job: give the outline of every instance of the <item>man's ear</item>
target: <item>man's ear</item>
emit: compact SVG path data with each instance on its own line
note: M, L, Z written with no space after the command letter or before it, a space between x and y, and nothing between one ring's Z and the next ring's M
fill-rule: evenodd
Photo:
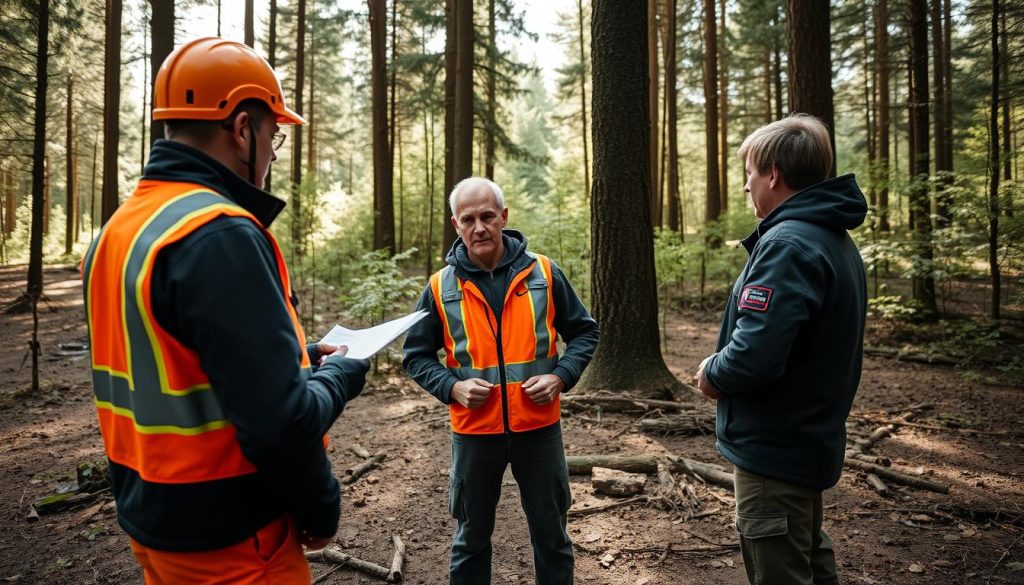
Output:
M503 229L507 224L508 218L508 207L504 208L501 215L502 219L502 225Z
M774 164L769 167L769 188L774 189L782 185L782 181L781 174L777 167Z
M461 237L461 235L456 217L453 214L450 218L450 220L458 236Z
M229 127L231 132L232 145L236 147L248 150L248 141L253 139L251 120L249 113L244 111L239 111L232 119Z

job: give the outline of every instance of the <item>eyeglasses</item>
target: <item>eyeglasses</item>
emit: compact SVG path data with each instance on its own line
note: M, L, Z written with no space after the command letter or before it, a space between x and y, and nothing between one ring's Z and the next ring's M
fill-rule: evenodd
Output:
M285 133L277 132L272 135L272 146L275 151L279 150L285 141L287 136Z

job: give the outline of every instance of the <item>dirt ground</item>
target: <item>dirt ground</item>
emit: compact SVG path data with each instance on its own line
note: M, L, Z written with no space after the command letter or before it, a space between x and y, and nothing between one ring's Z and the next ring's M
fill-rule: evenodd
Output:
M901 426L872 451L891 459L894 470L952 485L949 496L890 484L890 495L882 496L867 485L862 473L848 468L837 486L825 493L826 529L834 541L842 582L874 584L1024 583L1024 400L1024 388L978 385L953 368L868 357L849 428L853 434L866 435L879 425L877 418L896 418L918 406L912 426ZM47 301L40 316L44 389L38 396L27 392L31 364L23 364L31 327L31 315L0 315L0 519L0 579L5 583L141 583L141 573L114 518L113 502L106 498L69 511L30 521L25 519L32 501L74 484L77 463L103 459L89 381L88 358L61 351L58 344L87 341L79 280L72 267L49 267L45 273ZM454 522L446 513L450 448L445 408L396 371L373 379L331 429L332 459L338 476L361 461L346 447L356 442L388 457L382 466L345 490L342 525L334 542L347 553L382 565L389 563L392 533L407 543L406 583L430 585L446 584L448 553ZM704 485L691 478L700 509L669 511L642 504L570 518L570 532L576 544L576 582L599 584L742 584L745 578L734 529L731 490ZM567 454L674 454L724 464L715 450L713 436L650 436L636 430L637 414L589 413L566 416L563 421ZM529 538L514 482L508 474L499 510L494 549L494 583L529 583L534 579ZM716 315L670 315L666 359L674 374L687 381L701 358L712 351L717 333ZM593 493L588 475L572 477L573 510L591 508L611 501ZM0 304L7 304L24 289L24 266L0 269ZM314 565L314 577L326 576L321 583L371 583L377 581L346 568L325 575L329 567Z

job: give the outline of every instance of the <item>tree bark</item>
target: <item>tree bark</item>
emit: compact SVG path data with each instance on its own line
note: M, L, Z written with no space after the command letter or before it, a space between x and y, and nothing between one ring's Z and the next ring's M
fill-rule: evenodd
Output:
M472 176L474 100L473 83L474 49L475 32L473 22L474 0L455 0L456 8L456 38L454 112L453 170L453 185L466 178Z
M104 55L103 163L102 208L102 225L109 219L119 205L118 188L119 179L118 164L120 92L122 5L122 0L106 0L106 13ZM154 11L151 26L156 24L156 12L154 3ZM156 128L151 126L151 134L155 134Z
M74 82L73 78L70 74L67 79L66 96L66 151L65 155L66 171L66 195L65 254L71 255L74 245L78 240L78 193L77 154L75 150L73 104Z
M668 228L674 232L680 232L680 211L678 165L677 93L676 78L677 61L676 52L676 0L665 0L666 51L665 66L666 118L668 150L667 169Z
M496 106L497 60L495 0L488 0L488 39L486 48L487 62L486 89L486 126L484 151L484 176L492 180L494 179L496 144L495 134L497 126L496 115Z
M944 142L946 138L944 113L945 109L944 102L946 98L943 58L944 53L943 42L944 42L942 20L942 0L930 0L930 10L932 37L933 81L934 85L933 92L934 100L933 111L935 169L936 227L945 228L951 224L950 208L949 183L947 174L949 170L946 160L946 148Z
M579 58L581 66L580 83L580 92L581 106L583 151L584 181L584 200L589 202L591 185L590 170L590 160L588 138L590 131L587 119L588 112L586 87L587 81L586 77L585 36L585 23L583 5L583 0L577 0L579 32Z
M720 23L717 37L719 45L718 49L719 69L718 73L719 81L719 103L720 129L719 136L720 144L719 148L720 162L719 168L720 178L720 211L724 214L728 209L728 169L729 163L728 122L728 114L729 108L728 97L729 87L727 53L727 30L726 26L727 6L727 0L720 0Z
M277 22L277 0L270 0L269 11L268 38L268 63L272 68L276 67L277 30L276 32ZM269 192L273 193L272 172L272 164L268 169L265 181L265 190Z
M445 75L445 91L444 108L445 114L444 135L445 161L443 198L445 202L457 181L455 173L455 123L457 35L457 14L458 4L464 0L446 0ZM441 255L443 260L444 253L452 246L457 236L453 224L447 219L453 214L446 202L442 207L442 221L443 231Z
M715 0L704 0L704 78L703 82L705 103L706 178L705 222L717 221L721 213L721 198L719 168L718 137L718 106L717 83L718 72L717 61L717 25L715 15ZM713 237L708 240L715 247L720 246L720 238Z
M657 0L647 0L647 19L648 81L649 85L648 98L648 120L650 140L650 182L651 186L650 199L650 214L652 227L660 227L661 203L659 191L659 150L658 146L659 120L659 109L658 105L659 89L658 49Z
M392 146L388 138L388 109L386 39L386 0L369 0L369 7L372 65L371 78L372 102L373 106L372 137L375 205L374 210L374 249L387 249L391 255L395 254L393 205ZM388 225L390 219L390 238Z
M774 63L774 80L776 100L775 103L775 119L778 120L783 117L783 85L782 81L781 46L777 34L773 43ZM778 17L777 12L772 15L771 23L774 30L777 25Z
M989 132L990 136L989 187L989 261L991 280L991 310L990 315L993 320L999 320L1001 316L1001 275L998 260L999 210L1000 158L998 118L999 114L1000 63L1001 57L999 47L1000 0L992 0L991 35L991 49L992 61L991 65L990 122Z
M30 352L32 356L32 390L35 394L39 389L39 379L38 302L43 292L42 263L43 220L44 210L44 185L48 78L49 20L49 0L40 0L37 18L36 75L32 169L32 208L29 263L27 277L27 297L33 316L33 331L30 343Z
M646 3L611 0L594 0L592 25L593 123L595 173L591 211L593 313L602 330L602 337L582 383L585 388L635 392L640 394L665 396L681 386L668 370L660 353L653 243L650 214L650 150L647 71Z
M930 269L933 257L932 242L932 224L930 218L930 201L928 185L929 169L929 134L928 105L929 99L928 76L928 47L927 8L925 0L910 0L911 33L911 49L913 86L911 114L914 121L914 136L912 185L910 192L910 206L913 213L916 244L917 250L915 254L922 265L912 278L914 299L918 302L927 315L934 316L937 311L934 280Z
M291 235L293 248L298 256L303 256L304 252L302 229L303 204L301 187L302 179L302 170L303 126L294 124L293 129L291 182L292 198L291 202L292 208ZM295 103L293 108L296 113L303 115L303 96L305 85L305 47L306 25L306 0L298 0L297 7L296 41L295 52L295 67L296 71L294 95Z
M143 83L143 91L140 126L141 139L140 144L140 178L144 173L146 161L147 139L147 131L151 114L149 102L151 98L149 94L150 87L149 83ZM143 46L142 50L143 74L142 79L149 80L148 64L149 55L148 52L148 39L145 31L148 26L148 19L146 15L146 5L145 1L142 6L143 16Z
M175 0L149 0L151 8L151 17L150 22L151 38L150 87L154 87L157 74L166 57L173 51L175 40ZM150 128L150 144L164 137L164 125L162 121L152 120L152 110L150 110L151 123ZM120 42L118 38L117 53L120 54ZM122 0L108 0L108 2L115 1L120 5Z
M816 116L827 126L833 153L835 153L834 117L832 79L830 21L829 0L786 0L788 64L789 108L791 113L801 112ZM836 171L836 156L833 160L830 176L834 176Z
M244 44L254 48L255 44L254 22L254 0L245 0L244 11Z
M890 147L890 126L889 51L888 18L887 0L877 0L875 7L875 44L876 56L875 65L877 72L877 111L875 128L877 133L876 147L878 155L876 165L876 182L878 186L877 215L879 232L886 233L890 232L889 213L889 193L890 171L889 161Z
M1002 117L1003 177L1005 184L1009 184L1012 179L1011 124L1011 103L1009 67L1012 58L1009 50L1007 26L1007 0L1004 0L1004 5L1000 15L1001 25L1001 88ZM1014 216L1013 199L1010 195L1004 198L1005 205L1002 210L1007 217Z

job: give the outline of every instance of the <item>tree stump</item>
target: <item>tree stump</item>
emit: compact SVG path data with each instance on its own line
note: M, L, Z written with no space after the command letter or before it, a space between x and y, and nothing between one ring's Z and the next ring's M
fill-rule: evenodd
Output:
M619 497L626 497L638 495L644 491L647 479L645 475L625 472L607 468L595 467L592 471L592 483L595 493Z

